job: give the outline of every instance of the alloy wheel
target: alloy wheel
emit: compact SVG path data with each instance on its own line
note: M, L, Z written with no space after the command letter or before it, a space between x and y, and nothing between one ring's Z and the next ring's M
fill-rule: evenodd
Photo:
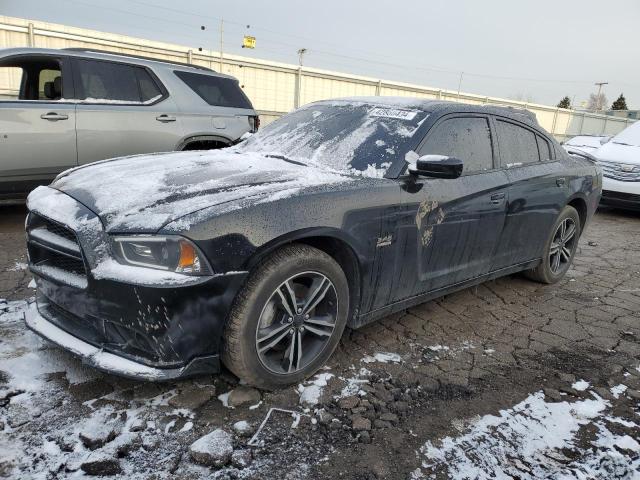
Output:
M572 218L565 218L557 228L552 241L549 252L549 262L550 268L554 275L563 271L571 261L574 250L576 239L576 224Z
M256 331L256 348L260 361L266 369L278 374L291 374L302 370L315 360L329 342L335 328L338 310L337 292L332 282L324 275L318 272L309 271L294 275L279 285L271 295L262 310Z

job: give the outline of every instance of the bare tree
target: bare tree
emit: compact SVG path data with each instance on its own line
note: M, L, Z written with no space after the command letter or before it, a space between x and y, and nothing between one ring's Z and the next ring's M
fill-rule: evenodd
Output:
M596 94L598 93L592 93L589 98L587 108L590 111L602 111L608 102L605 93Z

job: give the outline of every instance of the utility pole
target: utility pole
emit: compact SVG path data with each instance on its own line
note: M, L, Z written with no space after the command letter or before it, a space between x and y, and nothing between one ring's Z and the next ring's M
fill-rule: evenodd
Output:
M609 83L607 82L596 82L595 85L598 86L597 102L597 110L603 110L603 107L601 95L602 86L606 85Z
M459 102L460 98L461 84L462 84L464 72L461 72L459 79L459 84L457 94L457 99Z
M304 55L307 51L307 49L306 48L302 48L298 50L299 60L299 65L300 67L303 66L303 59Z

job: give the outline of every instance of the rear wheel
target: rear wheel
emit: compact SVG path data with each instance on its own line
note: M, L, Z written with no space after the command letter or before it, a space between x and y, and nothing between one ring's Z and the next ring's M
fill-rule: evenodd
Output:
M535 268L525 272L528 278L542 283L551 284L555 283L562 279L570 267L576 252L579 238L581 234L581 226L579 214L572 206L566 206L562 211L552 229L549 238L546 243L542 262Z
M291 245L278 250L258 266L235 301L224 335L223 362L235 374L247 383L266 389L274 389L300 381L316 372L328 359L337 346L345 326L349 309L349 297L348 284L343 271L333 258L322 251L306 245Z

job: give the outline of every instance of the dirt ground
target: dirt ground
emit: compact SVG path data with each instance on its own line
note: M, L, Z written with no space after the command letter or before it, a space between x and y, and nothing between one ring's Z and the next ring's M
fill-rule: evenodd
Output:
M26 266L23 226L25 210L17 207L0 211L0 371L0 476L19 478L79 478L91 474L119 475L123 478L394 479L449 478L571 478L632 479L640 477L640 215L615 211L599 211L581 239L575 264L561 284L547 286L533 283L517 275L489 282L394 315L358 331L348 331L326 369L303 385L272 393L241 387L229 373L159 385L125 380L91 370L71 356L26 331L22 318L34 294ZM225 432L223 440L211 443L203 458L191 444L217 428ZM272 407L289 411L274 410L263 427L259 427Z

